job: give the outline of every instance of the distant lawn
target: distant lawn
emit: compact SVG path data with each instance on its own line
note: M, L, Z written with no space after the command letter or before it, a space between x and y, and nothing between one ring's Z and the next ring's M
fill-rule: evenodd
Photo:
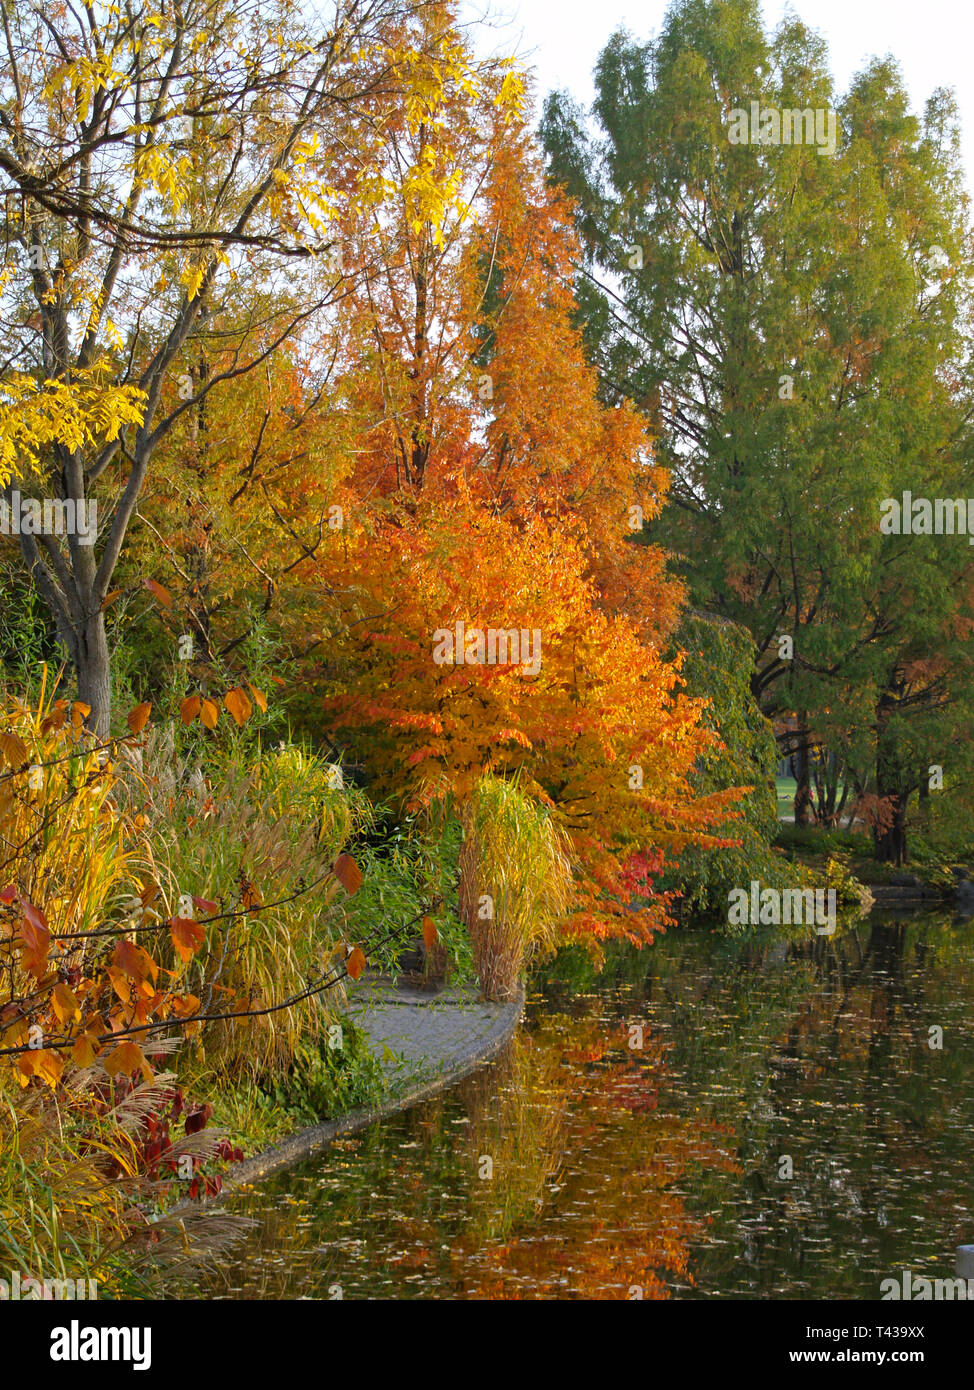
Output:
M792 814L795 790L797 785L796 780L792 777L776 779L777 808L779 816L783 814Z
M797 784L795 778L790 777L776 779L777 810L779 816L793 816L794 806L794 797ZM842 812L843 820L848 812L851 801ZM838 794L841 799L843 784L839 783Z

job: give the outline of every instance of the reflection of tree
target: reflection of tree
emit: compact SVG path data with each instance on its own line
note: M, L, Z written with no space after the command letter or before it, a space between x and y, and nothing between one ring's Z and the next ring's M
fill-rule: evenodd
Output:
M482 1070L461 1083L459 1091L471 1122L464 1132L471 1168L469 1236L475 1245L504 1238L517 1223L535 1216L544 1207L546 1188L560 1166L570 1088L565 1083L560 1052L523 1033L514 1037L495 1068ZM479 1176L482 1160L490 1159L494 1175L488 1179Z
M705 1166L737 1171L720 1144L717 1126L658 1113L658 1094L666 1076L663 1043L647 1031L641 1052L630 1052L624 1030L607 1031L604 1020L547 1017L532 1048L520 1051L510 1084L496 1090L470 1130L471 1152L501 1141L504 1162L494 1165L496 1188L479 1198L490 1216L467 1227L454 1258L461 1295L478 1298L669 1298L666 1279L690 1282L689 1245L703 1236L707 1219L688 1217L677 1188L691 1168ZM513 1192L505 1183L507 1161L516 1177Z
M707 1173L694 1186L691 1208L716 1211L715 1242L701 1257L697 1274L711 1291L790 1296L875 1297L880 1276L919 1260L939 1259L970 1231L969 1141L974 1114L966 1013L974 982L974 944L940 918L888 923L876 915L838 937L788 944L787 973L798 994L775 989L756 1001L752 986L730 975L721 982L713 1008L734 1042L723 1059L716 1055L718 1039L698 1009L690 1090L709 1098L708 1113L734 1126L741 1137L740 1157L746 1173L743 1191L724 1188L722 1204L707 1188ZM744 1049L761 1087L757 1105L741 1116L748 1083L734 1060ZM944 1052L928 1048L928 1026L945 1027ZM777 1165L784 1154L790 1157L795 1177L783 1181ZM673 1056L687 1062L683 1042Z

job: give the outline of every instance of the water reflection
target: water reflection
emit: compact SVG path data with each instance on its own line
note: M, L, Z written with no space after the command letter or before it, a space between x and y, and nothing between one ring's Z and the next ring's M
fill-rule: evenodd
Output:
M934 1277L949 1276L953 1247L974 1238L970 1173L974 1112L971 1000L974 996L974 942L969 927L938 916L899 921L875 915L832 938L733 940L700 931L661 938L648 952L620 951L598 978L580 955L563 957L537 985L524 1027L500 1059L447 1093L236 1199L262 1229L204 1290L209 1296L457 1298L878 1297L880 1280L905 1268Z

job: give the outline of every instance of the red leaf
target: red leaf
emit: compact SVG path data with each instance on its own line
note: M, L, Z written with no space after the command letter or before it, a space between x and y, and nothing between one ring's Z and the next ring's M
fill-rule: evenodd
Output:
M205 937L205 930L196 920L177 916L171 919L170 926L173 943L180 957L184 962L188 961L199 948Z

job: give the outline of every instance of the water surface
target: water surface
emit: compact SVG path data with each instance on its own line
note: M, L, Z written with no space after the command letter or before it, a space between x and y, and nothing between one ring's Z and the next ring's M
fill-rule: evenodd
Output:
M744 941L702 929L670 933L645 951L619 950L599 977L573 952L535 979L524 1024L501 1058L438 1098L337 1144L323 1156L277 1176L230 1204L261 1224L204 1289L209 1296L245 1298L879 1298L880 1281L908 1269L928 1277L950 1277L955 1245L974 1242L974 926L940 913L899 920L877 913L831 938L789 942L774 933Z

